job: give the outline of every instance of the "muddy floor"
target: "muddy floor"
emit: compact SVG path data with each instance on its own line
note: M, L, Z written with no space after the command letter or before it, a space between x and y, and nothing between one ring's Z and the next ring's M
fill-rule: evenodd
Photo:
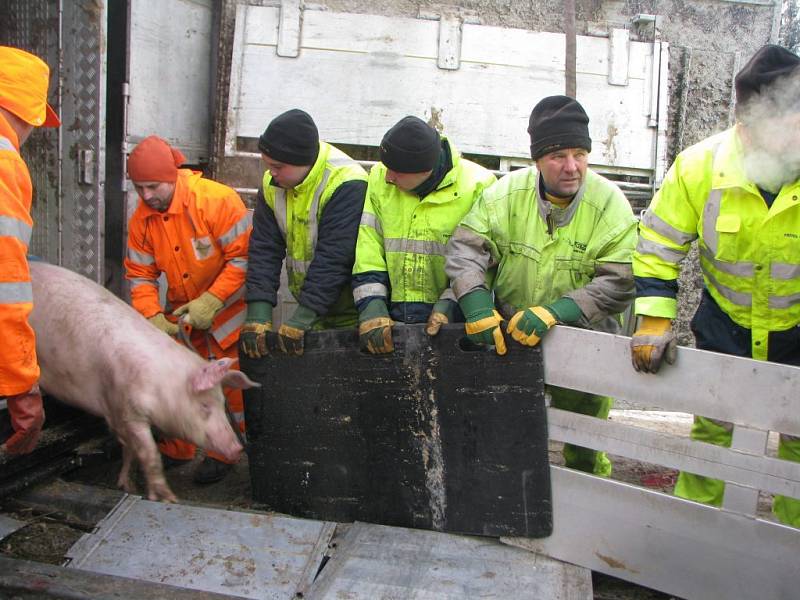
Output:
M58 565L62 564L69 549L83 534L92 530L92 518L25 508L13 500L0 506L0 512L27 523L24 527L6 537L0 544L0 553L11 557ZM168 481L181 502L233 510L263 510L269 508L254 504L251 498L249 466L245 457L222 481L208 485L198 485L192 482L192 472L200 460L200 456L192 462L167 470ZM669 492L674 482L675 473L619 457L613 457L615 468L615 478ZM667 600L670 596L595 572L593 576L594 598L605 600ZM116 495L115 483L120 465L119 458L109 461L96 463L64 475L64 481L90 485L108 491L110 507ZM561 463L560 444L551 442L551 462ZM140 478L138 482L140 492L145 490Z
M11 557L58 565L63 563L67 551L85 533L91 531L94 525L123 495L114 487L121 463L112 448L106 459L87 461L87 465L62 476L65 486L75 483L92 486L98 490L91 504L96 504L94 513L71 514L32 508L12 499L1 503L0 512L26 523L24 527L6 537L0 544L0 553ZM198 456L194 461L171 468L166 473L168 481L181 502L232 510L270 510L265 506L255 504L251 499L249 466L245 457L222 481L208 485L197 485L192 480L192 474L202 457ZM672 492L677 472L655 465L651 465L618 456L611 456L614 467L613 478L628 483L668 493ZM613 411L610 418L615 421L688 437L691 424L691 416L674 413L658 413L642 411L621 410ZM605 600L666 600L671 596L595 572L593 576L594 598ZM560 443L550 442L550 456L552 464L562 464ZM770 497L764 496L761 503L762 514L769 519ZM143 480L137 477L140 493L144 493Z

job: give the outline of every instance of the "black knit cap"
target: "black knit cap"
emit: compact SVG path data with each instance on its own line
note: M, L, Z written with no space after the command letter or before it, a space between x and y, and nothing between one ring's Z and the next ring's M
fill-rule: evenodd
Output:
M389 169L402 173L420 173L433 170L438 163L441 147L440 137L437 131L419 118L407 115L386 132L380 145L380 160Z
M535 106L530 116L528 131L531 139L531 156L535 160L546 154L565 148L581 148L591 151L591 141L588 128L589 118L583 108L575 99L566 96L558 95L544 98Z
M260 137L258 144L259 150L273 160L297 166L314 165L319 151L319 136L317 128L313 120L309 114L299 109L291 109L274 118Z
M768 44L759 49L735 77L736 105L737 111L751 100L757 97L779 79L794 74L800 64L800 57L780 46Z

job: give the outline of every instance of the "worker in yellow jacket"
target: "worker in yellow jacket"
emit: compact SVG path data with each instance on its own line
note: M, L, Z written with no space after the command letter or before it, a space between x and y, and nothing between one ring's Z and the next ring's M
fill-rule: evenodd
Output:
M1 444L7 452L14 454L28 453L36 446L44 420L42 400L38 386L39 370L36 353L34 332L28 322L33 303L30 275L26 254L32 231L33 221L30 214L33 190L30 175L19 150L36 126L55 127L60 125L59 119L47 102L49 68L42 60L20 49L0 46L0 340L0 398L6 398L13 434Z
M797 99L800 88L800 58L782 47L767 45L758 51L735 77L737 125L680 153L641 221L633 265L637 294L634 311L641 318L631 343L634 369L655 374L663 361L674 362L675 337L670 324L675 317L679 267L694 240L698 240L704 283L703 298L690 324L699 349L800 366L800 148L796 141L800 115ZM684 472L678 478L675 495L718 506L723 500L724 482ZM696 415L691 438L722 446L731 446L733 425ZM778 495L772 509L781 521L800 528L800 501ZM778 457L800 463L800 438L781 434Z

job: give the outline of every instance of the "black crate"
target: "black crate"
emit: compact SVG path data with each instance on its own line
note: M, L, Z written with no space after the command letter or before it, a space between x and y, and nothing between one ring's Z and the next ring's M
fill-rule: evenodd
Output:
M541 350L510 343L508 354L501 357L483 348L470 347L463 337L463 326L447 326L433 339L425 334L423 325L394 326L395 353L378 357L360 352L354 330L311 332L306 337L306 351L302 357L291 357L275 351L260 360L241 358L242 370L264 386L245 391L248 450L254 500L280 512L308 518L348 522L358 521L481 535L544 537L552 532L552 517ZM275 348L275 335L270 333L269 345Z

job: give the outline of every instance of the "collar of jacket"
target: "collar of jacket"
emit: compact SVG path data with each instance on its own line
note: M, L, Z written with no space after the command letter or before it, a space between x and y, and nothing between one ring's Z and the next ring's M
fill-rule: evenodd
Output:
M743 158L744 150L743 143L737 125L720 134L717 144L713 151L713 160L711 180L711 189L724 189L739 188L761 197L761 193L755 183L748 180L745 173ZM800 191L800 180L785 185L776 193L776 199L770 208L771 212L779 213L788 206L779 198L798 195Z
M739 188L748 190L755 194L760 195L755 185L746 178L743 160L744 149L739 132L739 126L737 125L720 134L719 144L713 152L713 159L711 185L711 189L720 189Z
M437 186L436 190L442 189L456 183L457 169L461 159L460 153L455 146L446 136L442 136L443 142L447 144L450 152L452 167L444 176Z
M424 198L420 198L412 192L406 192L397 190L403 194L407 194L415 198L420 201L435 203L442 203L450 200L451 196L436 195L435 193L456 183L459 165L462 160L460 154L452 142L442 135L443 143L447 143L450 153L452 166L435 188L435 190L430 191Z
M314 191L324 170L329 153L329 146L326 142L320 141L319 151L316 159L311 169L303 181L292 189L293 192L300 196Z
M567 225L573 217L582 199L586 189L587 181L592 175L591 169L587 168L586 173L579 189L576 193L571 202L564 208L559 207L546 200L545 195L543 179L540 173L534 167L530 167L536 175L536 200L540 216L545 223L548 224L548 231L551 224L556 227L561 227Z
M439 189L439 186L447 174L453 170L453 164L450 147L446 140L442 140L440 144L441 150L438 162L428 179L412 190L410 192L417 196L422 200L429 194Z
M0 113L0 136L8 138L17 150L19 153L20 147L19 140L17 134L5 117Z
M140 197L139 202L139 208L145 217L158 216L169 214L173 215L182 213L189 204L190 196L187 192L191 190L195 184L202 176L201 172L188 169L178 169L178 175L171 203L168 209L163 213L153 209L146 204Z

